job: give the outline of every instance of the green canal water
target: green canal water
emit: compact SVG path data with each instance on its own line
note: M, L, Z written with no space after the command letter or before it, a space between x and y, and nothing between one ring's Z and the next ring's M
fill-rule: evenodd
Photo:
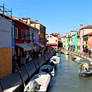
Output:
M61 62L58 66L57 71L56 69L56 74L55 78L52 78L49 88L47 92L92 92L92 77L84 78L79 77L78 73L79 69L78 71L79 67L79 65L77 63L73 62L72 63L71 56L66 55L62 54L61 57ZM82 60L81 62L83 62Z

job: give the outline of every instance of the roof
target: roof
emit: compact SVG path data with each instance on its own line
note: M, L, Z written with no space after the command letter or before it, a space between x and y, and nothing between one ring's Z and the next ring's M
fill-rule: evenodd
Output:
M56 36L60 36L60 34L58 33L53 33L50 35Z
M79 30L86 29L92 29L92 25L88 25L84 27Z
M72 30L69 32L78 32L76 30Z
M31 19L30 24L39 24L44 27L47 28L45 26L41 24L36 21L32 21Z
M70 38L72 36L68 35L69 36L64 35L66 36L62 36L62 38Z
M35 29L39 30L38 29L33 27L29 24L24 23L22 20L16 17L11 16L13 17L6 15L0 13L1 16L3 16L8 19L19 22L31 28Z

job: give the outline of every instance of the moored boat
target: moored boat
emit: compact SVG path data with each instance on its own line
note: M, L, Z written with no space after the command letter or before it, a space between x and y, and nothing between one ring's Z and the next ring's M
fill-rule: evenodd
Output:
M51 57L50 62L52 62L52 60L55 64L59 64L60 62L60 57L56 56L52 56L54 57Z
M46 92L49 84L50 82L51 77L48 73L44 73L40 72L42 73L37 74L34 76L32 78L26 86L24 90L24 92Z
M82 77L87 77L92 75L92 70L85 72L79 71L79 75Z
M64 54L67 55L69 54L68 51L65 51Z
M79 76L80 75L82 77L87 77L92 75L92 70L89 70L89 66L88 63L83 63L85 64L80 64Z
M39 72L44 72L49 73L53 78L55 75L55 71L54 67L48 64L46 65L44 65L41 67Z

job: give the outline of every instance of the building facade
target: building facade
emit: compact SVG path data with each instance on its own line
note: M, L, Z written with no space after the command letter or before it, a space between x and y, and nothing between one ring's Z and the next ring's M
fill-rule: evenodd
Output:
M49 45L57 50L58 46L58 38L53 36L54 35L48 34L46 34L46 38L48 42L47 41L47 45Z
M12 52L14 47L13 37L14 39L12 29L15 30L13 28L15 27L12 27L13 23L12 20L1 14L0 15L0 78L1 78L8 75L12 73L12 54L13 56Z

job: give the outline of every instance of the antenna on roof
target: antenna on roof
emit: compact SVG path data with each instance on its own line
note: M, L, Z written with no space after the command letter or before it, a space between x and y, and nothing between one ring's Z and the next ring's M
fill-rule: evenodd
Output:
M0 13L4 14L5 16L5 14L9 15L9 12L12 18L12 7L9 11L8 7L7 9L4 4L2 5L0 5Z

